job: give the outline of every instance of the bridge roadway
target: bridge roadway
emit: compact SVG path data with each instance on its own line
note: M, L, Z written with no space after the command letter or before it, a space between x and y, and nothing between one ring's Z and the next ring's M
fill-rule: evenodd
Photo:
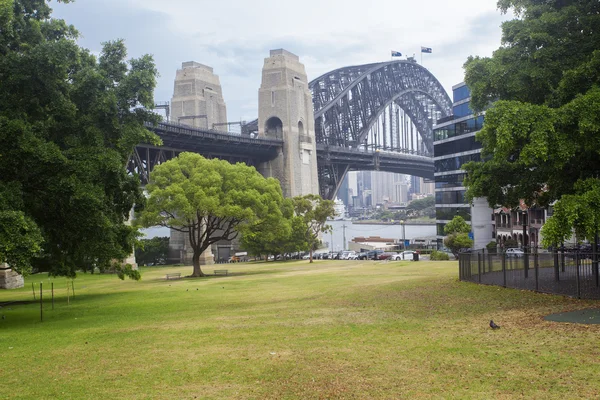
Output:
M141 144L137 146L129 165L130 171L139 173L143 182L147 182L148 176L153 166L172 158L181 152L188 151L198 153L206 157L223 159L233 162L244 162L253 166L275 159L283 145L283 139L255 138L251 136L211 130L206 130L179 124L167 123L161 123L156 126L147 125L147 128L157 134L163 141L163 146L159 147L146 144ZM317 143L317 158L318 166L336 165L349 167L349 170L378 170L418 176L433 179L434 173L433 160L429 157L399 152L366 150L362 148L348 148Z

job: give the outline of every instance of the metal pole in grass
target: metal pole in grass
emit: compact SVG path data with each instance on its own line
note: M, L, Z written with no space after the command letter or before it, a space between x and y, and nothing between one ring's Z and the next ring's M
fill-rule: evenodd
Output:
M40 282L40 318L42 323L43 321L43 303L42 299L43 295L43 289L42 291L43 284L44 283Z
M36 296L35 291L34 284L32 281L32 290L34 301L36 300Z
M51 284L51 288L52 304L52 310L54 310L54 297L53 282Z

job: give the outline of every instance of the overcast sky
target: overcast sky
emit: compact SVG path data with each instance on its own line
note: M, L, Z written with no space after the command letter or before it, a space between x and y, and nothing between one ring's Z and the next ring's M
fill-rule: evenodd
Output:
M123 38L131 58L148 53L153 55L160 75L155 93L155 101L169 101L173 93L173 82L176 71L184 61L195 61L211 66L220 79L230 121L251 120L257 117L257 103L263 63L270 49L283 48L298 55L306 67L309 80L335 68L389 60L391 49L409 56L416 55L417 61L421 62L420 46L432 47L432 54L423 54L423 65L433 73L451 95L451 86L464 80L463 64L469 55L489 56L500 46L501 22L512 17L500 14L496 7L496 0L306 0L302 1L268 0L79 0L67 5L52 2L55 17L62 18L77 28L82 36L78 44L95 52L101 50L101 42Z

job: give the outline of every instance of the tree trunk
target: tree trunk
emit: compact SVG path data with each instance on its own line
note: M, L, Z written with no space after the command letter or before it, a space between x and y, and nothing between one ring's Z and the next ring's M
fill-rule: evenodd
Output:
M199 261L201 253L195 252L194 251L193 258L193 272L192 277L204 277L205 275L202 271L200 265L200 261Z
M309 254L309 263L313 263L313 250L311 247Z

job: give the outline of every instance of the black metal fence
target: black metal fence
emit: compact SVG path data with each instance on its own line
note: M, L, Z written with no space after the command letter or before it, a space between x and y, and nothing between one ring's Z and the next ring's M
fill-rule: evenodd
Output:
M556 294L585 299L600 299L599 265L600 253L562 250L551 252L539 252L535 249L527 252L514 254L504 253L491 253L485 250L459 254L459 280L519 289L523 289L546 293Z

